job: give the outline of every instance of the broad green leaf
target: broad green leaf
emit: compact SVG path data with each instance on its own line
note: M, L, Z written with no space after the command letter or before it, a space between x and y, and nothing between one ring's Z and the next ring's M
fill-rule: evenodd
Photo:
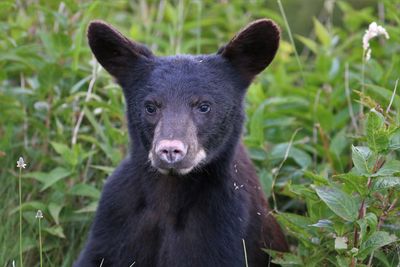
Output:
M371 149L373 151L377 153L382 152L388 149L389 145L389 139L388 132L384 128L384 124L385 120L384 116L380 113L373 109L372 109L367 118L366 127L366 133L368 145Z
M289 158L293 159L297 164L303 168L305 168L311 165L312 164L312 160L310 155L304 151L298 148L297 148L292 144L290 148L289 147L288 158ZM270 151L269 155L272 161L273 160L280 160L284 159L285 155L286 155L289 144L290 143L283 143L277 145Z
M323 202L337 215L347 221L353 222L357 219L359 203L356 199L337 188L324 186L325 187L315 187L316 192Z
M357 222L360 227L360 240L362 240L362 241L366 239L366 237L370 235L376 231L376 229L378 221L377 216L373 213L367 213L364 218L357 220ZM367 232L368 226L369 228L368 234Z
M37 201L28 201L30 202L26 202L22 203L21 208L24 211L34 211L36 212L38 210L45 210L46 207L44 203ZM17 208L12 209L9 213L10 215L18 211L19 211L19 206L15 207Z
M374 179L373 184L373 190L379 190L391 188L396 187L396 188L400 188L400 178L398 175L397 177L393 176L390 176L386 177L378 177Z
M63 238L64 240L65 236L63 230L63 228L59 225L56 226L48 227L43 228L44 231L54 236L56 236L60 238Z
M264 149L259 148L255 148L251 147L248 149L251 159L256 160L262 161L266 159L267 155L267 154Z
M96 165L92 165L89 167L100 170L104 172L109 175L110 174L116 169L113 167L106 166Z
M296 38L301 42L309 49L315 54L319 53L318 52L318 44L314 41L308 38L298 35L296 35Z
M400 162L399 160L391 160L387 162L374 174L371 176L400 176ZM397 175L398 173L399 175Z
M343 250L347 249L348 245L347 246L348 239L345 237L338 237L340 236L336 237L334 242L334 246L336 250Z
M71 173L71 172L65 169L60 167L56 167L56 168L51 171L52 172L47 173L47 177L46 178L43 182L44 182L44 184L41 189L42 192L60 180L65 178L69 176Z
M361 175L365 175L370 176L368 175L372 174L372 170L375 160L376 157L374 156L372 151L367 147L359 146L352 146L352 158L355 168Z
M79 147L78 146L74 146L73 149L69 148L67 145L60 143L55 142L51 142L51 144L54 149L62 158L69 166L76 166L78 162L78 157L81 156L78 150L79 150Z
M382 265L383 266L381 267L393 267L392 263L390 261L387 257L386 253L383 252L379 250L376 250L374 253L374 258L378 259ZM375 265L377 266L381 266L381 265Z
M315 190L311 190L313 191L313 198L307 197L305 200L307 208L307 213L309 218L314 222L321 219L322 218L328 218L332 216L332 212L328 206L324 203L316 193Z
M328 30L315 18L313 18L314 27L315 33L318 39L323 45L323 46L327 48L330 46L331 40Z
M288 184L288 190L293 193L308 200L312 199L316 201L319 201L319 199L314 190L310 189L309 186L308 186L301 184Z
M278 213L276 216L277 220L283 225L285 225L286 229L303 242L303 243L311 245L311 238L314 237L312 233L316 230L309 227L309 225L312 224L310 218L303 216L295 214L287 213Z
M95 199L99 199L100 197L100 191L96 188L90 185L81 183L75 185L70 189L69 194L81 196L85 196L90 197Z
M48 188L58 181L65 178L71 174L72 172L69 171L61 167L57 167L51 171L47 173L43 172L34 172L25 174L24 177L31 178L32 178L43 183L41 190L42 191L46 190Z
M49 204L48 207L49 212L52 217L57 225L61 224L60 223L59 220L59 216L61 211L63 207L63 206L53 202Z
M398 241L398 239L395 235L391 235L387 232L382 231L378 231L374 233L366 240L366 241L362 243L358 255L361 259L363 259L375 250L384 246L392 243Z
M98 206L98 202L97 201L93 201L95 202L92 202L88 205L84 207L83 208L76 211L76 213L91 213L95 212Z
M342 267L346 266L350 266L350 260L345 257L346 256L339 255L337 257L336 255L337 263L338 265L336 266Z
M268 198L271 195L273 178L271 173L269 172L264 168L259 172L259 174L258 175L260 179L261 184L265 194Z
M291 253L285 253L272 250L268 249L261 249L270 255L272 258L272 263L278 264L284 266L288 265L293 266L304 266L304 264L300 256L295 255Z
M53 142L51 142L51 144L56 152L60 155L62 156L63 155L67 153L72 153L70 148L66 145L61 143Z
M304 171L304 175L305 177L313 180L326 185L327 183L328 185L328 179L321 175L315 174L309 171Z
M338 156L338 157L343 153L344 149L348 147L348 143L349 143L347 135L346 137L346 133L345 129L343 129L337 133L331 140L329 150L334 154Z
M333 177L338 179L344 183L343 185L346 190L349 191L355 191L359 193L360 195L364 196L367 194L368 190L367 183L368 179L366 176L362 176L352 172L347 173L343 174L333 176Z

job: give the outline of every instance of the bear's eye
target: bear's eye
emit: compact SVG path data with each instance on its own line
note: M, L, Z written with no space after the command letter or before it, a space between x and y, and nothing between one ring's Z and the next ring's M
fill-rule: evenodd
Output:
M153 104L146 104L145 109L147 114L152 115L154 115L157 111L157 107Z
M198 106L198 111L201 113L208 113L210 110L211 109L210 104L207 103L203 103Z

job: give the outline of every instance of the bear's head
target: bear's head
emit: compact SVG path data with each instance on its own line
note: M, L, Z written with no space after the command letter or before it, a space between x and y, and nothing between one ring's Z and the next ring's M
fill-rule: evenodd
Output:
M268 66L273 59L278 48L280 35L279 28L270 20L262 19L249 24L215 54L207 55L180 55L164 57L157 57L143 45L128 39L110 25L100 21L93 21L88 28L89 45L100 64L113 76L123 89L126 102L129 131L133 146L132 150L145 152L153 167L165 174L185 175L218 160L231 158L241 134L243 122L243 101L246 90L254 77Z

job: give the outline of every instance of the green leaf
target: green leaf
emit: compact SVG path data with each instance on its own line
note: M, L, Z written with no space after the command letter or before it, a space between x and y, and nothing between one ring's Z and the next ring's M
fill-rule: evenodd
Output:
M304 171L304 175L305 177L313 180L314 181L316 181L325 185L328 184L328 179L321 175L315 174L309 171Z
M60 223L59 220L59 216L61 211L63 207L64 206L58 205L60 204L54 203L53 202L49 204L48 207L49 212L52 217L57 225L61 224Z
M352 147L352 158L355 168L361 175L365 175L368 176L372 174L372 169L376 158L368 147L358 146L357 147L353 146Z
M280 225L285 225L286 229L294 235L298 239L302 241L307 244L311 244L311 239L314 235L312 233L316 230L309 227L312 223L312 221L307 217L295 214L287 213L278 213L276 216L277 220L282 224Z
M338 265L336 266L350 266L350 260L344 257L344 256L339 255L337 256L336 257Z
M358 220L357 223L360 227L360 240L362 240L362 241L366 239L368 235L367 230L369 226L369 235L370 235L376 231L376 229L378 221L377 216L373 213L367 213L364 218Z
M398 160L391 160L387 162L374 174L371 176L397 176L397 174L400 174L400 161Z
M327 48L330 46L331 40L328 30L315 18L313 18L314 28L316 35L318 39L323 45L323 46Z
M41 191L43 191L50 187L54 184L60 180L65 178L71 174L72 172L69 171L61 167L57 167L51 171L47 173L43 172L34 172L23 175L23 177L32 178L42 183L43 183L43 185L41 189Z
M382 265L377 265L375 266L389 267L393 267L393 266L387 257L387 255L383 252L379 250L378 250L374 252L374 257L379 260Z
M368 145L371 149L373 151L377 153L382 152L388 149L389 145L389 136L387 131L385 131L384 126L385 119L383 115L374 109L372 109L367 118L366 127L366 133Z
M315 54L319 53L318 52L318 44L314 41L308 38L298 35L296 35L296 38L301 42Z
M291 253L285 253L272 250L268 249L261 249L269 254L272 258L272 263L278 264L283 266L288 265L293 266L291 265L298 266L304 266L304 264L300 256L295 255Z
M60 238L63 238L64 240L65 236L63 230L63 229L60 225L56 225L58 226L48 227L43 228L44 231L54 236L56 236Z
M261 184L265 194L268 198L271 195L273 178L271 173L267 171L267 170L263 168L259 173L258 175L260 179Z
M296 148L292 143L292 145L289 150L288 157L289 158L293 159L297 164L303 168L305 168L311 165L312 164L312 160L310 155L302 150L298 148ZM290 143L284 143L276 145L269 154L271 160L280 160L284 159L285 155L286 155L289 144Z
M337 188L324 186L325 187L315 187L315 191L324 203L337 215L347 221L354 222L357 218L358 214L358 210L359 204L357 200L341 190Z
M312 199L316 201L319 201L319 199L314 190L310 189L308 185L306 186L302 184L288 184L288 190L293 193L308 200Z
M95 202L92 202L88 205L83 208L76 211L76 213L91 213L95 212L98 206L98 201L93 201Z
M90 197L95 199L99 199L100 197L100 191L96 188L90 185L81 183L75 185L70 189L69 194L73 195Z
M97 169L102 171L109 175L115 170L115 169L116 168L107 166L95 165L90 165L91 168Z
M21 207L22 211L34 211L36 212L38 210L45 210L46 207L44 203L37 201L28 201L30 202L26 202L22 203ZM12 209L9 213L10 215L18 211L19 211L19 206L15 207L17 208Z
M391 176L387 177L379 177L374 179L373 184L373 189L374 191L379 190L391 188L395 187L400 188L400 177L394 177Z
M332 176L343 182L344 186L344 188L349 189L346 191L354 191L359 193L360 195L364 196L368 193L368 188L367 184L368 178L364 176L362 176L352 172Z
M67 145L60 143L55 142L51 142L51 144L54 149L62 158L67 163L71 166L76 166L78 162L78 158L80 153L76 153L79 151L74 151L74 150L69 148ZM78 149L77 145L73 147L76 149Z
M378 231L374 233L366 240L366 241L362 243L358 255L361 259L363 259L375 250L384 246L392 243L398 241L398 239L395 235L391 235L387 232L382 231Z

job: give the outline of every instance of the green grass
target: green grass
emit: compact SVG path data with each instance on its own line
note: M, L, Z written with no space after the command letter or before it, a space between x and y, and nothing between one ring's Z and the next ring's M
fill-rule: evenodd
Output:
M41 253L43 266L71 266L85 240L106 177L126 154L128 141L122 92L105 71L97 68L86 42L85 32L90 19L102 19L112 24L134 40L147 44L158 55L181 53L213 53L251 20L263 17L273 18L281 27L283 39L275 61L252 83L247 96L247 122L244 139L262 182L265 193L270 196L278 219L285 229L294 253L274 260L299 262L297 266L372 264L376 266L396 266L399 262L399 243L393 241L388 234L400 236L399 213L397 181L375 173L349 173L357 160L351 146L368 146L372 154L389 162L399 160L399 153L395 146L399 143L400 101L399 90L393 95L396 82L400 76L400 19L399 0L367 1L360 5L360 1L336 1L333 10L324 9L323 1L191 1L187 0L171 1L17 1L5 0L0 3L0 131L0 180L0 266L12 266L13 259L19 267L19 200L17 159L22 155L28 165L22 172L22 255L25 266L40 266ZM384 26L390 35L390 40L379 38L371 40L372 60L363 61L362 37L372 20ZM332 192L350 197L349 206L339 209L324 198ZM356 212L361 221L350 221L347 212L360 207L363 199L367 200L366 214ZM332 236L349 238L348 249L338 249ZM371 192L377 180L393 183L390 187ZM383 247L368 247L367 238L376 238ZM40 230L35 216L38 209L44 211ZM329 220L333 226L329 226L313 227L320 220ZM388 167L370 159L377 171ZM391 177L398 178L399 169L394 163ZM364 230L364 239L354 239L355 234ZM42 254L38 243L39 231L42 239ZM377 116L368 111L373 108L378 111ZM360 253L356 254L353 245Z

